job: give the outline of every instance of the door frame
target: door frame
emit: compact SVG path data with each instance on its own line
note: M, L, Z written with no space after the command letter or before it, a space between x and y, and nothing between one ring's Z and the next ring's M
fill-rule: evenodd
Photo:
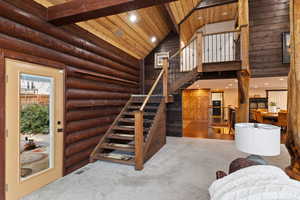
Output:
M46 59L33 56L4 49L0 49L0 178L0 193L0 200L5 200L5 182L6 184L5 175L5 159L6 161L5 154L5 114L5 79L6 81L5 72L5 59L7 58L36 64L57 69L64 70L63 85L63 89L64 93L63 100L64 107L63 112L63 118L64 116L63 124L64 130L66 126L66 108L65 83L67 75L66 69L66 65L62 63L57 62ZM65 133L64 131L63 140L63 167L62 172L65 176L65 164L64 160L65 150Z

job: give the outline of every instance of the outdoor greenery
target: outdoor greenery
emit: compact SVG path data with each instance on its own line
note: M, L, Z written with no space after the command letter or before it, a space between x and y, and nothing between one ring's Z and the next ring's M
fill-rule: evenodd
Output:
M49 107L45 105L33 104L29 105L26 105L21 111L21 133L24 134L49 134Z

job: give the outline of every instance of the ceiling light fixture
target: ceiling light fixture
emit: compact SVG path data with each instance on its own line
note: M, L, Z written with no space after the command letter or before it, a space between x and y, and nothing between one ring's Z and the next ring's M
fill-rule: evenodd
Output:
M154 35L152 38L151 36L151 42L154 43L158 40L157 39Z
M138 18L137 19L137 15L135 14L131 14L129 15L129 19L132 23L136 23Z
M231 83L229 84L227 85L231 87L234 85Z
M285 79L283 78L278 79L281 81L282 81Z

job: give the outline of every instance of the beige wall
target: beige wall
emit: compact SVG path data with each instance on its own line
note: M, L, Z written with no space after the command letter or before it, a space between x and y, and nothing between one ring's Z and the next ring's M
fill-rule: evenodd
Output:
M238 106L238 90L236 89L225 89L224 92L224 106L227 107L230 105L237 106ZM262 97L266 97L266 90L264 89L250 89L250 97L258 96Z

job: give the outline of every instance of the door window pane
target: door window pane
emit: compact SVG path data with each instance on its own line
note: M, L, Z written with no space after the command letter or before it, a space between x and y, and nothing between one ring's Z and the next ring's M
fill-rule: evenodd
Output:
M53 126L52 128L53 120L52 106L53 100L53 79L49 77L26 74L22 73L20 76L20 89L19 93L20 111L20 162L20 173L21 180L53 167Z

